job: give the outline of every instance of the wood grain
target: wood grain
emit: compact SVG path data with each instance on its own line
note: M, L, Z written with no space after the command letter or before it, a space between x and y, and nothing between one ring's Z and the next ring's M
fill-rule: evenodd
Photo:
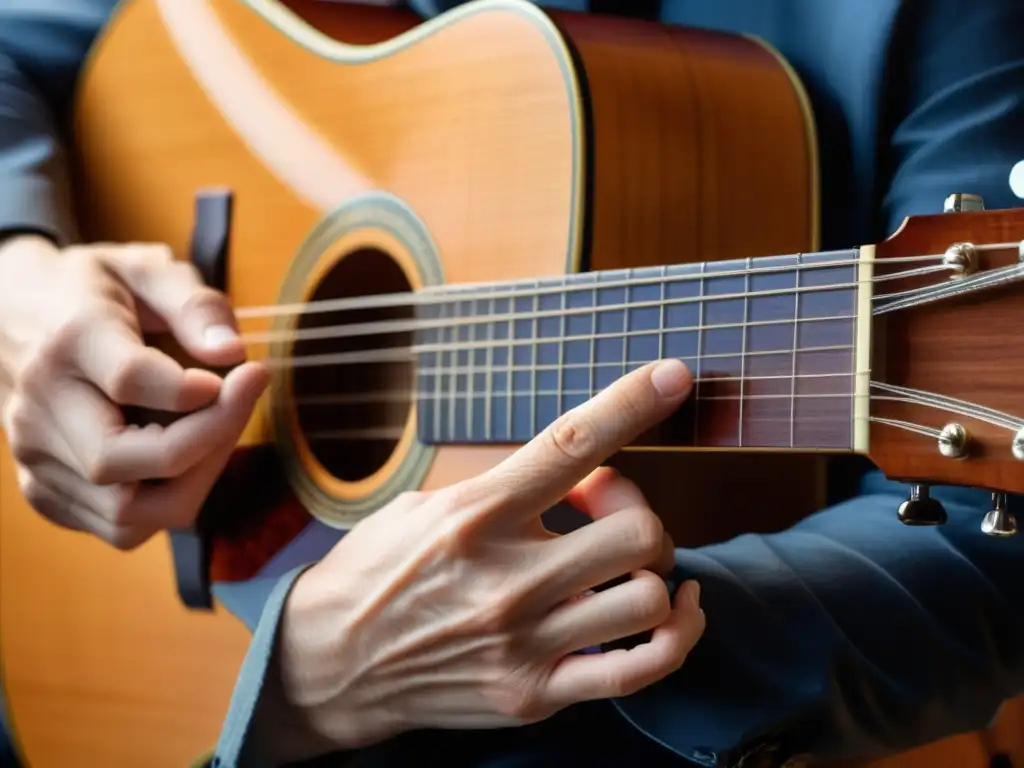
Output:
M873 380L961 399L1024 419L1024 304L1019 283L883 315L876 319ZM872 399L871 415L941 429L950 421L964 424L972 438L972 452L965 460L941 457L934 439L876 423L871 424L870 457L890 478L969 486L1018 493L1024 492L1024 464L1011 454L1012 431L981 420L915 404ZM953 220L943 214L910 219L902 229L877 248L880 274L905 269L907 264L885 265L885 259L943 253L955 243L1014 243L1010 248L978 252L978 267L984 271L1018 262L1018 243L1024 240L1024 209L968 213ZM934 281L934 277L879 283L879 291L895 292Z

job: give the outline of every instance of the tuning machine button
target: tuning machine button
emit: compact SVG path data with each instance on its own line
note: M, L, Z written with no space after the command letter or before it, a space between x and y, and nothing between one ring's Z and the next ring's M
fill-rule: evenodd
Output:
M1009 511L1006 493L993 493L993 508L985 515L981 527L984 534L994 537L1011 537L1017 534L1017 524L1015 516Z
M954 213L980 211L985 211L985 205L982 197L976 194L964 193L956 193L948 196L944 202L944 213Z
M900 505L898 512L899 519L904 525L913 526L935 526L945 524L948 519L946 511L941 502L930 496L930 487L922 484L913 484L911 489L909 498Z
M940 433L938 440L938 449L943 457L957 459L964 458L969 453L970 439L966 428L957 423L952 423L945 426Z
M1024 427L1023 427L1017 431L1012 441L1011 447L1011 451L1014 458L1019 461L1024 461Z

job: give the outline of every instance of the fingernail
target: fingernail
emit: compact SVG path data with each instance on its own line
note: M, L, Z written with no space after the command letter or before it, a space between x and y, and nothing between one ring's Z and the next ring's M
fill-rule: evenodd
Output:
M234 329L226 325L216 325L207 327L204 332L204 345L211 348L220 347L237 340L238 336Z
M689 601L696 610L700 610L700 604L699 600L701 591L699 583L696 581L688 581L685 587L687 600Z
M671 358L662 361L655 367L651 375L651 381L656 390L664 397L673 397L683 394L688 388L690 384L690 376L688 368L679 359Z

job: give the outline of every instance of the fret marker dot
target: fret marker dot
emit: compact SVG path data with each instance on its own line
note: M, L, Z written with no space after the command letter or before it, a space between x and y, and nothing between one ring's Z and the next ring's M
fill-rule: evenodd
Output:
M1009 183L1011 190L1016 197L1024 200L1024 160L1021 160L1012 168L1009 177Z

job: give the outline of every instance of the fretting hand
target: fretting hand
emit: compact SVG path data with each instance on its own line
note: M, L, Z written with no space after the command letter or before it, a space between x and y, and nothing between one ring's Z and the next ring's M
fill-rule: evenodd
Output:
M169 249L160 245L97 245L59 250L43 238L22 236L0 247L0 360L11 390L3 410L3 422L17 466L20 488L32 507L61 526L90 532L121 549L134 548L160 530L190 524L240 436L268 379L264 366L247 362L226 297L204 285L191 264L173 260ZM143 343L142 333L169 332L191 357L213 367L237 365L224 379L208 371L184 368L168 355ZM178 419L168 426L125 424L126 407L170 413Z
M577 702L628 695L677 670L704 630L696 583L683 585L672 606L663 576L673 565L673 543L635 485L599 465L616 451L676 409L687 396L693 380L682 362L671 360L632 373L566 415L492 471L440 491L404 495L356 525L327 556L298 579L286 606L277 660L253 729L270 756L281 763L343 748L362 747L409 730L425 728L464 729L513 726L541 720ZM540 515L564 498L592 517L593 522L565 536L545 530ZM649 643L592 655L574 652L653 630ZM592 591L624 575L627 579L607 589Z

